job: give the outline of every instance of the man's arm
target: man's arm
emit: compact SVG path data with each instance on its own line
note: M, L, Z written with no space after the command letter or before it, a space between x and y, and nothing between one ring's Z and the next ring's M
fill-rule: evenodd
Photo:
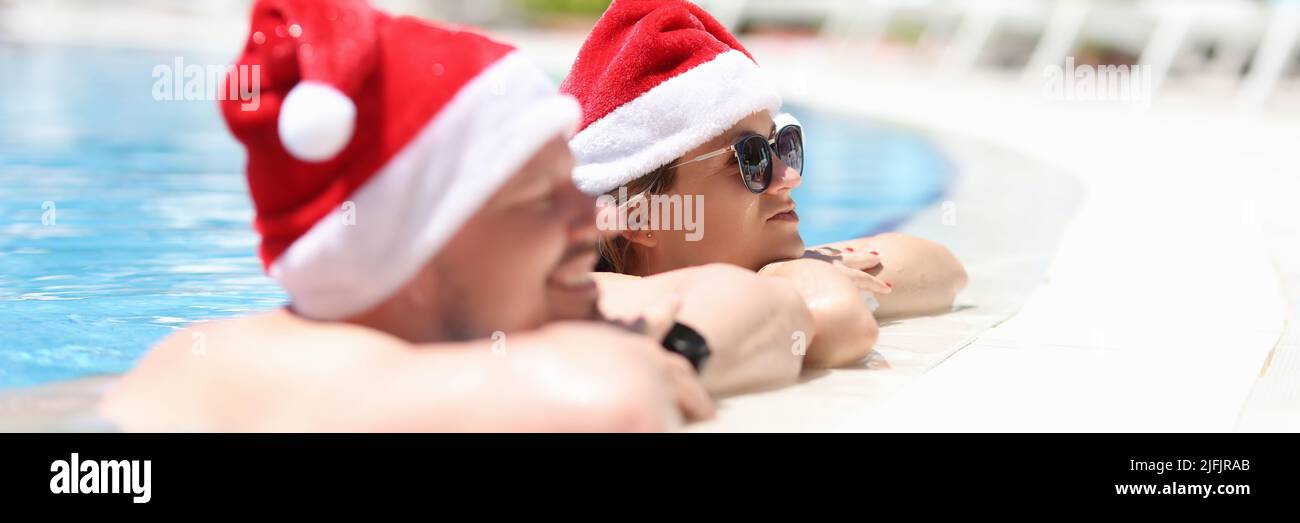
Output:
M594 323L559 324L495 341L488 340L415 347L380 333L348 325L307 322L281 311L250 318L198 325L165 339L107 393L100 407L104 416L125 431L605 431L673 429L681 418L671 386L658 379L663 351L646 338ZM679 372L689 373L689 365L682 360Z
M700 376L706 387L716 396L786 385L796 381L802 365L803 355L798 354L801 338L804 344L812 342L817 332L810 311L797 291L785 282L759 276L741 268L720 263L676 270L645 277L608 273L593 274L600 288L600 306L603 313L612 318L635 318L650 304L674 293L680 296L681 306L676 319L702 333L713 353Z

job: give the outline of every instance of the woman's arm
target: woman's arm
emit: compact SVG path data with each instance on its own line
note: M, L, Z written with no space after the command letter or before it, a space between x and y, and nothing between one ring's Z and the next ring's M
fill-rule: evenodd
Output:
M810 250L818 252L834 252L850 249L854 252L877 252L880 264L865 271L892 285L893 292L876 296L880 306L875 312L876 318L886 318L940 313L950 311L956 295L967 284L967 275L963 266L947 248L933 241L896 233L886 233L875 236L831 243Z
M802 347L813 341L817 332L812 315L794 287L782 281L762 277L738 267L720 263L670 271L646 277L640 277L611 273L597 273L593 275L600 287L600 308L608 317L629 318L638 316L649 304L675 292L682 302L676 319L702 333L713 353L700 376L708 390L717 396L790 384L796 380L803 362Z

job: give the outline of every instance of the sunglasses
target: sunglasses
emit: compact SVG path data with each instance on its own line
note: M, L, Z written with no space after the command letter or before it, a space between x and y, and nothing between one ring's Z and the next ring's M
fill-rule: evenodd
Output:
M670 165L669 168L706 160L728 153L734 153L739 167L742 182L749 191L755 194L762 194L769 188L773 177L772 153L801 175L804 157L802 128L792 116L783 114L776 118L778 128L772 137L765 137L757 133L752 133L742 136L731 146Z

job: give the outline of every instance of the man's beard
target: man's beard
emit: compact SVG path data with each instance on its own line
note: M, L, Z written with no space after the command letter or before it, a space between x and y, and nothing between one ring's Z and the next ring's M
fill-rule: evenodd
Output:
M438 284L436 294L438 316L430 320L437 322L446 341L464 341L487 338L495 331L505 331L501 325L488 325L473 311L473 304L477 303L471 298L477 292L467 284L473 278L461 278L445 268L439 267L437 277ZM548 300L543 303L544 310L538 317L539 323L526 328L533 329L555 321L582 321L599 320L603 318L596 300L579 311L572 312L560 310ZM558 266L591 252L595 248L593 243L579 242L571 245L562 256ZM494 311L487 311L487 318L494 317Z
M474 315L470 309L469 297L473 291L467 286L462 284L458 279L449 277L444 271L438 278L437 300L438 304L436 317L431 319L439 324L439 330L447 341L465 341L487 337L487 333L483 333L483 329L474 319Z

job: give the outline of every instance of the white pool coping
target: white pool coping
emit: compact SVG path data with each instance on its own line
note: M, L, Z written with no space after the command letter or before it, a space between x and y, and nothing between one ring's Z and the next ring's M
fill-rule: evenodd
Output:
M898 394L883 411L861 414L840 428L859 430L1066 431L1228 431L1236 429L1248 398L1282 332L1287 309L1265 231L1273 222L1294 224L1298 218L1281 192L1296 188L1300 165L1294 150L1300 127L1297 120L1240 114L1225 104L1161 99L1145 114L1119 104L1051 102L1033 94L1023 95L998 80L954 80L864 74L811 57L756 45L754 50L771 67L789 71L788 82L801 77L800 66L819 71L824 82L818 86L787 85L793 93L847 110L943 132L980 138L1063 168L1082 183L1087 196L1062 239L1046 281L1016 316L985 333Z

